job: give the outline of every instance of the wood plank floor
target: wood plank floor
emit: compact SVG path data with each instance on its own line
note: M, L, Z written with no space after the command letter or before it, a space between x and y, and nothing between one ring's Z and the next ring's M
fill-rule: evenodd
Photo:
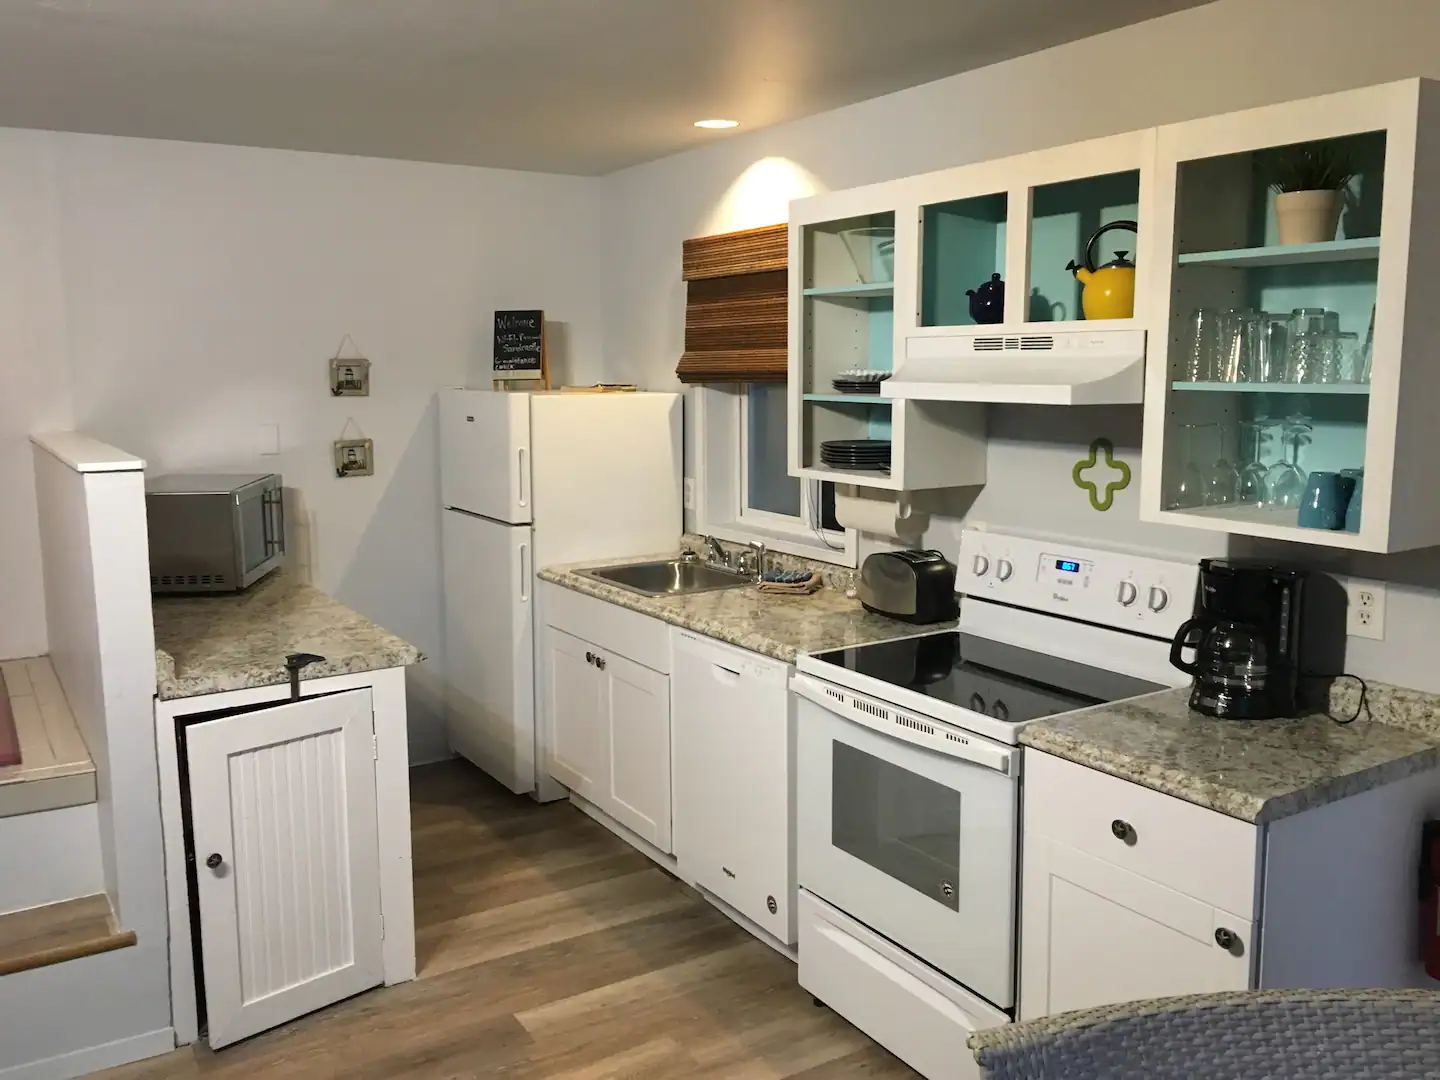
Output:
M411 773L419 977L415 982L367 993L214 1054L199 1045L100 1075L117 1080L180 1077L512 1078L516 1080L609 1080L613 1078L708 1078L731 1080L903 1080L917 1075L827 1009L817 1008L796 982L795 966L753 938L643 856L564 802L543 806L510 794L464 763L450 762Z

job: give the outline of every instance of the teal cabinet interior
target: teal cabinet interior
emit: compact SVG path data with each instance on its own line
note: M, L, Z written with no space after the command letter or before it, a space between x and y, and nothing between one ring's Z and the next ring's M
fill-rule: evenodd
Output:
M992 274L1004 274L1006 267L1007 223L1007 194L999 193L961 199L923 207L921 222L922 239L920 324L924 326L977 326L971 314L969 293L991 279Z
M1036 186L1032 191L1029 239L1029 279L1025 302L1024 320L1036 323L1085 319L1080 300L1083 286L1067 268L1069 261L1084 263L1088 241L1101 226L1116 221L1137 221L1141 217L1139 204L1140 174L1139 169ZM1094 254L1097 267L1113 261L1122 250L1134 262L1139 236L1128 230L1113 230L1101 237Z

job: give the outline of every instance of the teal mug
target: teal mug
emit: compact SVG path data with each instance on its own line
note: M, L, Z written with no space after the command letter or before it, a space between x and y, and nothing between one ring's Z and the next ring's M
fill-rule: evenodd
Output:
M1332 530L1339 530L1345 528L1348 505L1355 487L1355 479L1336 472L1316 471L1309 474L1299 512L1299 523L1301 527Z

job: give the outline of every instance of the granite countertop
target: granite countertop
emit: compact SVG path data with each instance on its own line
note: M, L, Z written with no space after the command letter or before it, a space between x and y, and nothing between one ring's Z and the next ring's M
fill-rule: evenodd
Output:
M240 594L155 597L152 605L156 646L157 692L163 700L284 683L290 679L284 665L286 653L309 652L326 658L301 670L305 680L414 664L424 658L418 649L316 589L282 572L264 580Z
M544 568L538 574L539 579L648 615L677 626L792 664L799 653L824 651L953 627L955 622L916 625L873 614L835 588L826 587L806 596L769 595L749 586L676 596L652 597L636 593L575 572L582 569L675 558L676 552Z
M1350 725L1339 725L1321 713L1284 721L1222 721L1189 710L1189 689L1170 690L1037 721L1021 730L1022 744L1248 822L1261 824L1323 805L1440 766L1440 697L1372 683L1368 689L1366 713ZM1337 681L1330 694L1331 713L1342 718L1354 714L1358 701L1358 686L1348 679Z

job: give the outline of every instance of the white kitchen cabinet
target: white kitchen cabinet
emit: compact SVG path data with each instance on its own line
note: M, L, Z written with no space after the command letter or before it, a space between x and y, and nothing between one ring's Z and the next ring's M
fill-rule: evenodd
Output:
M183 1045L199 1038L202 996L211 1047L219 1047L377 985L414 979L415 956L404 668L391 668L304 681L302 698L295 702L282 684L155 702L161 816L164 834L172 1002L176 1041ZM190 941L197 923L203 975ZM199 908L190 906L192 880Z
M1250 946L1254 937L1251 922L1043 836L1026 833L1023 888L1025 910L1021 975L1023 1018L1117 1002L1190 993L1247 989L1251 984Z
M185 764L192 809L193 844L210 1046L216 1049L384 982L373 715L370 691L354 691L226 714L184 727Z
M607 725L602 700L603 678L594 665L595 647L552 627L546 633L546 655L543 669L546 673L549 721L550 774L574 792L592 801L598 801L608 788L610 767Z
M1023 1019L1118 1001L1235 989L1437 986L1421 965L1415 930L1422 918L1414 877L1423 824L1440 804L1440 771L1430 770L1258 825L1183 800L1028 747L1024 759L1019 1016Z
M581 798L660 851L671 852L671 771L670 692L668 675L629 658L599 642L582 638L549 624L544 636L542 708L549 774ZM588 602L569 609L563 603L546 608L551 617L573 615L571 624L604 638L603 614L590 606L594 603L636 620L642 639L654 621L582 596L574 599ZM617 640L625 640L623 619L617 621Z
M1152 343L1146 377L1140 513L1146 521L1356 550L1391 552L1440 544L1440 501L1416 496L1429 490L1436 438L1433 403L1440 392L1440 367L1434 363L1433 323L1440 300L1440 282L1431 265L1440 233L1440 83L1411 80L1165 126L1158 131L1155 235L1163 244L1150 268L1156 286L1149 294ZM1370 381L1355 381L1354 362L1342 362L1339 382L1242 381L1191 362L1190 319L1195 310L1230 308L1287 315L1297 307L1331 311L1359 351L1373 329ZM1363 497L1355 530L1300 527L1297 508L1242 502L1214 505L1193 479L1221 454L1241 468L1255 460L1268 469L1287 456L1303 477L1313 471L1363 470ZM1347 156L1354 172L1336 234L1316 244L1279 244L1274 195L1267 190L1271 164L1293 144L1320 142Z
M672 712L674 741L674 831L679 873L787 945L795 942L794 745L788 689L789 665L720 643L689 631L673 630Z

